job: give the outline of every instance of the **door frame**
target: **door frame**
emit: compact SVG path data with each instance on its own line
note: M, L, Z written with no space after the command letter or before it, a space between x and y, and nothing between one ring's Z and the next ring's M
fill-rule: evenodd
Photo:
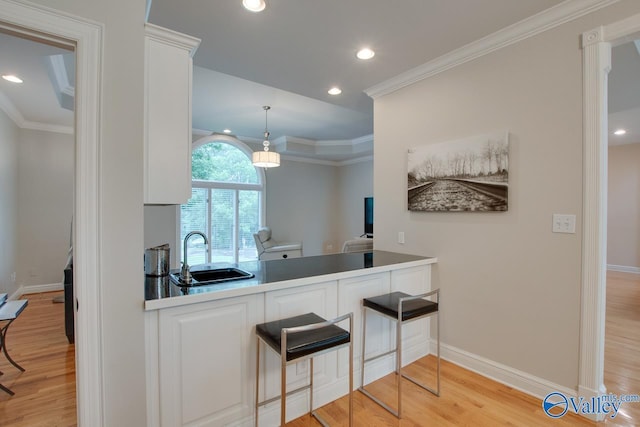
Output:
M582 34L583 64L583 227L581 305L579 373L578 395L588 398L605 394L604 375L605 320L606 296L607 203L608 119L608 75L611 69L611 51L612 47L631 40L634 34L640 32L640 13L611 24L597 27ZM605 416L599 415L600 420Z
M0 27L35 39L58 42L74 46L76 57L75 110L74 233L74 291L78 307L75 324L77 420L79 426L100 426L104 425L103 410L103 384L101 292L99 245L101 239L100 226L100 208L101 191L99 183L100 145L100 116L104 25L38 5L22 3L11 0L0 0Z

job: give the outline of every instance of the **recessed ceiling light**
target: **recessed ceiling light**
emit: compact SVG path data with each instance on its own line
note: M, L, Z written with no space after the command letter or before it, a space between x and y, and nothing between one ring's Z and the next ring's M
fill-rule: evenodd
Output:
M366 60L373 58L375 56L375 52L371 49L366 47L361 49L356 53L356 57L359 59Z
M229 129L224 129L223 132L227 134L230 134L232 131Z
M328 94L333 95L338 95L342 93L342 90L340 88L336 87L332 87L332 88L328 90Z
M620 135L618 136L626 134L626 130L622 129L619 129L614 132L615 135Z
M264 0L243 0L242 2L244 7L248 10L254 12L259 12L264 10L266 6L266 4Z
M13 83L21 83L24 81L18 77L14 75L2 75L2 78Z

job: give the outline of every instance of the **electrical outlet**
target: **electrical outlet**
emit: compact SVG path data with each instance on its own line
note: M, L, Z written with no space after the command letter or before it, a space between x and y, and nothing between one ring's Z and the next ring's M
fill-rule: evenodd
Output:
M571 234L575 233L576 220L576 216L571 214L553 214L553 220L552 231L555 233L569 233Z
M401 231L402 232L398 232L398 243L400 244L404 244L405 242L405 233Z
M11 282L14 283L16 282L16 272L12 272L14 273L11 273L10 278Z

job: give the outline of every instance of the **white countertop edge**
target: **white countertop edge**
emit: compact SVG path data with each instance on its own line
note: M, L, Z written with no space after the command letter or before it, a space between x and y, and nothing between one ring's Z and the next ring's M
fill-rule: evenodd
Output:
M354 277L363 276L395 270L402 268L408 268L438 263L436 256L424 259L393 264L378 267L374 267L303 278L257 285L190 295L183 295L167 298L144 301L144 310L149 311L198 303L260 293L293 287L340 280Z

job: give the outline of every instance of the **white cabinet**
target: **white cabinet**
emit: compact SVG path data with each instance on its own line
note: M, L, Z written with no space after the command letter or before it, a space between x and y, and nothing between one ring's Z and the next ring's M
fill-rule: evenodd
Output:
M326 319L337 318L337 281L331 281L316 284L285 289L265 293L265 321L271 321L308 313L312 312ZM314 358L314 408L324 405L336 398L331 389L337 378L337 357L336 352L330 352ZM263 365L261 369L261 400L280 395L280 357L269 348L261 351L265 355ZM309 361L306 360L287 366L287 390L294 390L309 383ZM309 398L307 393L298 393L287 399L287 419L290 420L300 416L308 411ZM279 402L267 406L260 411L260 425L277 425L279 421ZM346 394L348 388L346 384L342 390L342 394ZM340 325L348 330L348 324Z
M166 309L159 312L158 331L158 360L160 425L173 427L189 425L208 426L225 426L242 419L252 419L254 409L255 373L255 344L254 325L263 321L264 293Z
M361 299L399 290L413 295L430 290L430 265L403 267L399 265L392 270L372 273L366 270L333 280L302 281L268 290L256 286L256 293L204 301L191 294L191 302L146 312L147 385L148 427L204 426L254 426L256 350L255 324L312 312L328 320L349 312L354 312L354 387L360 383L359 369L362 334ZM347 394L348 386L348 349L341 349L314 358L314 403L318 407ZM418 320L403 327L403 358L407 363L429 353L429 320ZM367 321L367 353L377 354L391 348L396 339L392 321L372 314ZM265 348L262 352L260 391L261 398L278 396L280 391L280 368L278 354ZM307 384L309 364L307 360L287 366L288 390ZM393 356L387 356L367 365L367 383L394 370ZM292 419L308 412L308 392L293 395L287 401L287 419ZM279 421L279 400L260 408L260 425L277 425ZM346 321L341 327L348 328Z
M145 103L144 164L144 203L149 204L185 204L191 196L191 141L192 57L200 42L198 39L147 23L145 27Z
M388 293L390 292L390 272L361 276L340 280L338 293L339 309L339 316L353 311L354 317L354 346L353 350L354 360L354 386L360 386L360 375L362 339L362 299ZM367 357L382 353L390 349L390 335L391 321L380 316L371 315L367 319ZM339 371L340 377L348 375L348 349L340 349ZM371 363L367 370L366 382L371 382L374 377L371 373L378 372L385 372L389 369L381 368L376 370ZM379 374L376 378L383 375Z
M407 323L403 327L402 335L403 339L403 346L402 359L403 364L408 364L424 356L429 353L430 331L431 317L426 318ZM401 269L390 271L391 277L391 292L398 291L413 295L425 293L431 290L430 275L430 268L418 267ZM395 330L393 330L391 339L395 340Z

